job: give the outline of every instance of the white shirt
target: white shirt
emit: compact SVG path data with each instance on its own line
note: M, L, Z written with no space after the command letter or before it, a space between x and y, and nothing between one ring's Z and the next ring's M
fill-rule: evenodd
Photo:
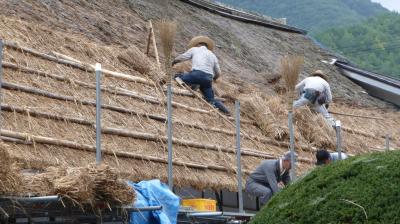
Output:
M296 85L296 87L295 87L298 92L301 92L306 89L312 89L316 90L320 92L325 92L325 93L327 97L328 103L332 101L332 95L329 83L322 78L317 76L312 76L306 78Z
M214 53L210 51L207 47L203 46L199 47L194 47L189 49L189 50L175 58L175 61L180 62L185 61L191 59L192 61L192 70L199 70L212 75L213 77L215 76L219 76L221 72L217 57L216 57Z
M281 172L280 175L281 176L287 171L284 169L283 168L283 163L282 159L279 160L280 172Z
M330 153L330 155L331 161L335 161L339 160L339 153L337 152L332 152L334 153ZM348 158L347 153L346 155L343 151L341 154L341 159L343 160Z

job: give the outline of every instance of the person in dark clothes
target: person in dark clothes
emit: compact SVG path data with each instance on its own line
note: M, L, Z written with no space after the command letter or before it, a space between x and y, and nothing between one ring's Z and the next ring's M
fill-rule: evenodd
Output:
M245 191L254 196L259 197L262 205L266 204L274 194L280 191L284 187L289 184L291 180L290 177L289 172L291 168L291 152L289 151L284 154L281 159L275 160L265 160L257 167L255 171L251 173L247 180ZM295 154L295 158L298 156Z

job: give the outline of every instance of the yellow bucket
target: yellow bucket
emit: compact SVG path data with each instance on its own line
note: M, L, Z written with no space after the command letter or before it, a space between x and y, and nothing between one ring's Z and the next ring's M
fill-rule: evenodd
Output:
M182 202L182 206L188 207L192 207L195 211L199 211L212 212L216 211L216 201L211 199L183 199Z

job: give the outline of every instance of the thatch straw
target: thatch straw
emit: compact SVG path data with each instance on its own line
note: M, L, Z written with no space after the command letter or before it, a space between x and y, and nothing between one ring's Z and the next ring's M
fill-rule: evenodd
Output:
M282 57L280 66L281 74L285 82L288 94L289 94L288 101L290 105L293 100L295 87L298 81L299 75L302 69L304 62L304 56L295 56L287 55L287 56Z
M304 107L297 110L294 114L294 122L298 130L303 138L314 146L322 148L331 149L335 149L335 135L334 131L321 114L316 114L311 111L308 107Z
M112 203L127 204L132 203L135 199L135 195L133 189L127 185L124 181L120 180L115 170L111 169L109 166L105 165L97 166L92 164L89 168L89 174L94 177L94 185L96 193L96 200L106 201Z
M0 195L6 195L15 194L21 190L21 185L22 181L21 177L17 171L13 161L11 159L7 150L9 146L1 142L0 143Z
M130 67L144 75L146 75L151 79L156 82L157 82L163 78L163 72L156 66L154 64L148 57L135 46L132 46L127 49L121 52L117 57L119 61L129 67Z
M78 202L83 204L87 203L91 204L93 202L94 194L94 185L93 178L89 174L87 168L68 168L66 176L61 177L56 179L53 183L54 185L55 193L71 199Z
M177 22L173 21L162 20L157 24L159 29L160 34L161 44L163 51L163 52L165 59L165 68L167 75L172 76L172 74L171 57L174 45L177 27Z
M253 120L254 120L257 126L262 132L265 136L273 138L277 140L282 140L287 138L288 132L285 128L285 126L279 124L277 119L276 114L271 111L272 106L270 104L269 100L263 97L259 94L255 93L250 97L241 97L241 101L242 103L241 107L241 111L248 117ZM282 107L282 104L276 104L273 106L275 109ZM285 110L282 112L286 112Z

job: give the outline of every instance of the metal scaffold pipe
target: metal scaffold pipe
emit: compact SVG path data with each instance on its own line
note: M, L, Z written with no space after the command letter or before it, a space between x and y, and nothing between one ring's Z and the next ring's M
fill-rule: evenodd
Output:
M289 111L288 116L288 123L290 135L290 145L291 159L291 163L290 176L292 181L295 181L296 177L296 172L295 155L294 140L294 136L293 119L293 111Z
M341 123L338 119L338 121L336 121L335 127L336 131L337 147L338 156L339 160L342 160L342 148L341 143L342 145L341 132Z
M236 115L236 135L237 161L237 171L238 191L239 211L239 213L243 213L244 212L243 205L243 191L242 180L241 161L241 149L240 120L240 103L239 101L235 101Z
M170 83L168 83L167 88L167 114L167 119L168 125L167 123L168 151L168 184L171 191L173 188L173 175L172 156L172 84Z
M2 102L2 82L3 80L2 69L3 63L2 65L3 52L3 48L4 44L2 39L0 39L0 105ZM0 129L2 125L1 108L0 106L0 108Z
M96 78L96 164L100 164L102 159L101 156L101 82L101 64L97 63L96 64L95 68Z

